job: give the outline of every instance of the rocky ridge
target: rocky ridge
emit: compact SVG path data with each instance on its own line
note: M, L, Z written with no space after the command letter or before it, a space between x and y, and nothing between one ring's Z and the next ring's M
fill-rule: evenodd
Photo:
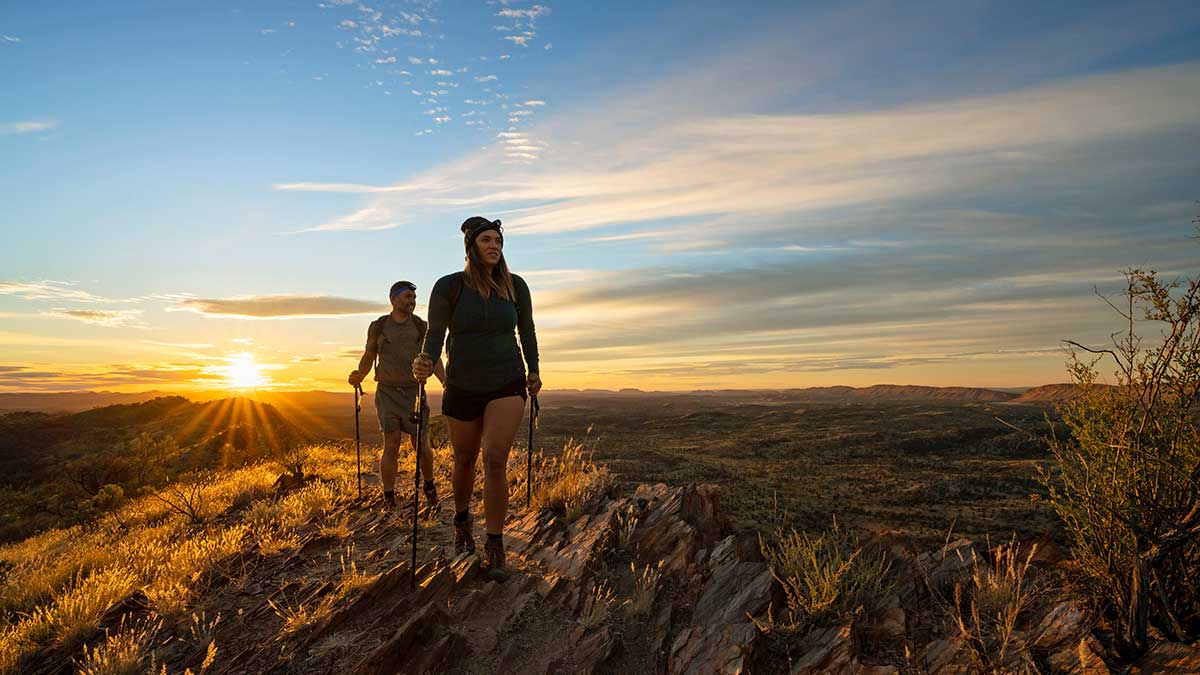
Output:
M422 519L420 556L415 572L408 561L412 520L360 504L342 506L349 537L334 536L312 524L293 550L269 556L250 550L225 560L204 584L197 614L225 617L210 632L218 651L206 673L614 673L766 673L860 675L963 675L980 672L970 644L951 631L943 606L976 558L987 560L993 553L964 538L933 552L917 553L899 536L877 534L867 545L890 556L898 581L878 613L784 638L772 630L771 619L786 602L780 585L752 546L742 546L726 532L717 486L656 484L591 501L573 521L549 510L516 512L505 531L513 577L500 584L482 577L476 555L453 556L448 512ZM1018 628L1042 674L1200 673L1200 649L1163 642L1125 672L1116 667L1105 644L1103 627L1079 601L1064 597L1038 599ZM357 547L370 576L342 597L329 572L349 543ZM186 640L185 620L180 618L179 639L160 650L167 672L201 671L204 655ZM1071 567L1050 541L1023 543L1032 556L1035 573L1048 575ZM111 607L101 627L147 614L146 599L135 594ZM51 650L26 663L22 673L71 673L71 662ZM328 609L288 630L284 608L323 607Z

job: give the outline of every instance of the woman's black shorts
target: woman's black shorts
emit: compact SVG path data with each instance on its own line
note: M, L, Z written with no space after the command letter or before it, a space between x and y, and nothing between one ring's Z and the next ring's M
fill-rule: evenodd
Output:
M523 376L496 390L488 392L473 392L462 389L452 384L447 384L444 389L441 406L442 414L462 421L472 421L482 417L488 403L497 399L513 396L520 396L523 400L527 400L526 378Z

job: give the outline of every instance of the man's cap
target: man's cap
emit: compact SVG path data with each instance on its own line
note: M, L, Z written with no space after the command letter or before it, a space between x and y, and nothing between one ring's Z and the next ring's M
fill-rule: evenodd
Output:
M392 285L389 292L389 297L393 297L398 294L408 290L415 292L417 289L416 285L409 281L401 280Z

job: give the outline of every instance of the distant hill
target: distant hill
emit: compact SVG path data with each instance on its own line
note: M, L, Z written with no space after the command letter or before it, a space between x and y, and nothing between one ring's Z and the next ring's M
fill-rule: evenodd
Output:
M260 447L290 441L310 440L305 432L270 405L237 397L197 404L180 396L167 396L136 403L112 405L76 413L17 412L0 415L0 482L15 486L50 478L62 463L114 450L142 433L173 437L180 449L195 455L218 456L228 446L240 452L251 452Z
M1078 397L1082 391L1077 385L1070 383L1061 383L1039 386L1028 390L1010 402L1016 404L1026 403L1031 404L1053 404L1068 401ZM1095 385L1103 387L1112 385Z
M1044 404L1072 397L1072 384L1055 384L1029 388L938 387L915 385L880 384L867 387L834 386L784 389L717 389L686 391L660 392L629 388L617 390L595 389L559 389L545 390L543 398L565 397L570 398L593 396L608 397L634 397L647 395L768 397L773 398L805 398L827 400L934 400ZM353 417L353 394L347 391L256 391L243 394L242 398L273 406L286 413L293 412L300 416L311 416L304 422L313 424L313 431L328 435L344 430ZM160 391L126 393L85 391L52 393L0 393L0 413L16 411L77 412L110 405L136 403L170 395ZM188 392L183 395L191 401L209 401L228 397L223 392ZM373 415L373 383L368 383L362 401L364 414ZM439 409L440 392L431 391L430 396L435 411Z
M50 392L12 393L8 392L0 393L0 413L20 411L61 412L75 412L108 405L136 403L170 395L166 392L153 390L148 392L125 393L102 391Z
M962 387L935 387L912 385L896 385L883 384L860 388L842 386L820 387L786 390L791 394L803 397L839 399L904 400L945 400L999 402L1010 401L1018 396L1014 393L982 388Z

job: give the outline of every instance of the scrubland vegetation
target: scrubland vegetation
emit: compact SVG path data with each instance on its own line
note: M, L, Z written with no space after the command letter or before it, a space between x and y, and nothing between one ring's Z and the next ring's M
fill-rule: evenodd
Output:
M52 530L0 548L0 673L18 672L20 659L49 646L74 656L81 672L100 674L143 672L154 656L151 645L164 620L177 623L187 618L197 595L203 593L207 579L241 556L273 556L299 546L298 529L313 523L324 536L350 538L346 517L332 518L327 514L356 498L354 446L328 443L293 453L291 465L270 460L232 471L197 471L127 502L92 523ZM610 484L609 472L589 460L583 443L570 443L555 458L534 454L535 504L568 516ZM351 543L342 551L335 589L310 605L297 604L287 597L271 603L275 613L283 619L282 638L323 618L343 600L375 577L359 567L359 557ZM99 637L96 629L106 609L136 593L144 594L153 618L111 626ZM509 478L515 506L525 496L526 452L518 449L510 457ZM436 446L437 483L448 487L452 453L448 447ZM397 486L403 495L413 468L411 452L402 459ZM210 664L220 646L209 641L198 646ZM364 461L374 457L378 448L366 448ZM304 476L300 484L286 478Z
M980 541L980 533L1048 534L1069 546L1070 578L1036 575L1031 565L1038 548L1012 539L1002 546L956 550L961 565L948 593L927 579L928 604L967 650L978 673L1040 673L1027 624L1030 609L1046 594L1076 597L1107 623L1113 651L1129 662L1148 650L1156 634L1178 642L1194 643L1200 632L1200 277L1165 284L1153 271L1129 270L1122 304L1112 305L1126 323L1107 346L1072 344L1069 373L1080 395L1059 405L1053 415L1027 408L1001 408L989 403L856 405L780 403L687 412L658 423L634 409L609 408L600 425L625 431L607 435L601 463L596 439L547 435L562 450L533 456L532 508L548 509L569 523L618 483L714 481L729 485L722 495L741 534L758 531L759 550L785 598L759 629L794 639L819 626L859 620L882 612L899 573L884 547L859 535L890 516L911 540L926 546L931 531L955 527ZM269 604L281 622L277 640L299 634L378 577L363 566L344 507L356 500L355 455L351 444L277 444L278 451L193 468L171 436L142 433L127 441L130 457L94 485L81 482L87 462L62 466L80 471L77 522L0 547L0 673L19 672L22 660L46 649L69 655L87 675L167 671L155 652L161 632L187 626L198 672L208 670L221 652L212 631L221 618L196 615L194 604L212 578L241 558L285 555L302 545L301 528L346 541L327 592L309 600L280 596ZM637 522L632 511L614 514L610 557L621 567L596 571L577 618L585 629L604 625L622 608L631 621L649 614L663 580L660 568L634 562L628 550ZM520 448L510 456L509 479L513 510L525 506L528 453ZM437 483L448 488L452 451L444 444L435 445ZM107 617L110 608L134 598L148 609L139 618ZM411 491L412 453L402 459L397 487ZM632 587L627 600L614 588L622 578ZM1004 426L983 421L1001 414L1013 421ZM796 514L779 518L779 497ZM576 419L566 410L559 425ZM1109 366L1115 382L1103 384Z

